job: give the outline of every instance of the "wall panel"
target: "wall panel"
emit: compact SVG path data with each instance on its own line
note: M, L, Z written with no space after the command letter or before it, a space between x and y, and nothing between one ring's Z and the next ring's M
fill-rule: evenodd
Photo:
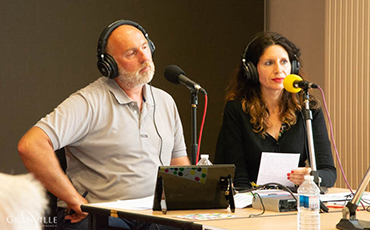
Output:
M369 96L370 78L370 32L369 28L370 18L370 5L368 0L326 0L325 35L325 82L328 106L333 123L334 137L338 150L338 154L342 164L344 172L351 187L355 189L357 188L370 164L370 130L370 100ZM340 172L339 162L335 162L338 169L338 178L336 186L341 187L347 187L344 178Z

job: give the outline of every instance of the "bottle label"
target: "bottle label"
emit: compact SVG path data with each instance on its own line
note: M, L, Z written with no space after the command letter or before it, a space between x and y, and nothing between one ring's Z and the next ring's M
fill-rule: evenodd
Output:
M315 196L313 196L299 195L299 206L302 207L312 209L319 209L320 205L320 201L319 197Z

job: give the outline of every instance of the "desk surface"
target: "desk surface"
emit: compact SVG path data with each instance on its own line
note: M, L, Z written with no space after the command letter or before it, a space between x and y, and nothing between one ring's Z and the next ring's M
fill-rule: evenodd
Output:
M297 217L296 213L292 215L276 215L264 216L253 218L243 219L239 219L231 221L209 221L201 223L206 227L210 225L210 228L215 227L223 229L235 230L248 229L276 229L293 230L297 229ZM337 210L332 212L326 213L321 213L320 216L321 230L333 230L337 229L336 225L342 217L342 212ZM370 220L370 213L363 211L359 211L357 214L357 218L361 220Z
M116 208L105 207L98 204L88 204L82 205L82 209L93 214L105 212L105 215L113 213L122 217L153 221L159 221L158 223L174 222L179 223L191 223L195 226L194 229L227 229L231 230L252 229L274 229L278 228L290 230L297 229L297 212L278 212L266 211L263 215L255 217L248 217L252 214L257 214L261 212L261 210L251 208L237 209L234 214L228 209L196 210L190 210L168 211L166 215L159 211L145 210L131 210ZM320 216L322 230L332 230L336 229L336 225L342 217L341 209L330 209L329 213L321 213ZM212 220L188 220L179 218L179 216L194 214L206 214L208 213L218 213L231 215L235 218ZM357 219L370 221L370 213L365 211L356 211ZM341 189L331 189L330 193L348 191Z

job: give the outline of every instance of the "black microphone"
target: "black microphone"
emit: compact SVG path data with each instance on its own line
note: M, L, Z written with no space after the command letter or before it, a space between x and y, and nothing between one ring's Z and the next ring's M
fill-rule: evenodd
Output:
M294 81L293 85L295 86L293 87L308 88L317 88L319 87L315 84L307 81L302 80L304 81Z
M175 84L180 84L180 83L184 85L188 88L193 91L200 91L204 94L206 95L207 93L204 88L203 88L197 83L191 80L185 76L185 72L182 69L175 65L170 65L168 66L167 66L164 72L164 75L167 80Z
M294 74L287 75L284 79L283 83L284 87L288 92L295 93L299 92L302 89L318 88L318 85L305 81L299 76Z

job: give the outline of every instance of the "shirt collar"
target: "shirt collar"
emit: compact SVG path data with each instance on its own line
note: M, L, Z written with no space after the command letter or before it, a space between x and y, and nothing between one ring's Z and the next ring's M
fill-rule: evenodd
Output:
M132 102L132 101L117 83L114 79L108 79L107 84L109 90L113 95L119 104L127 104ZM150 105L154 105L153 100L150 90L152 90L150 88L151 86L147 84L146 83L143 87L143 103L146 103Z

